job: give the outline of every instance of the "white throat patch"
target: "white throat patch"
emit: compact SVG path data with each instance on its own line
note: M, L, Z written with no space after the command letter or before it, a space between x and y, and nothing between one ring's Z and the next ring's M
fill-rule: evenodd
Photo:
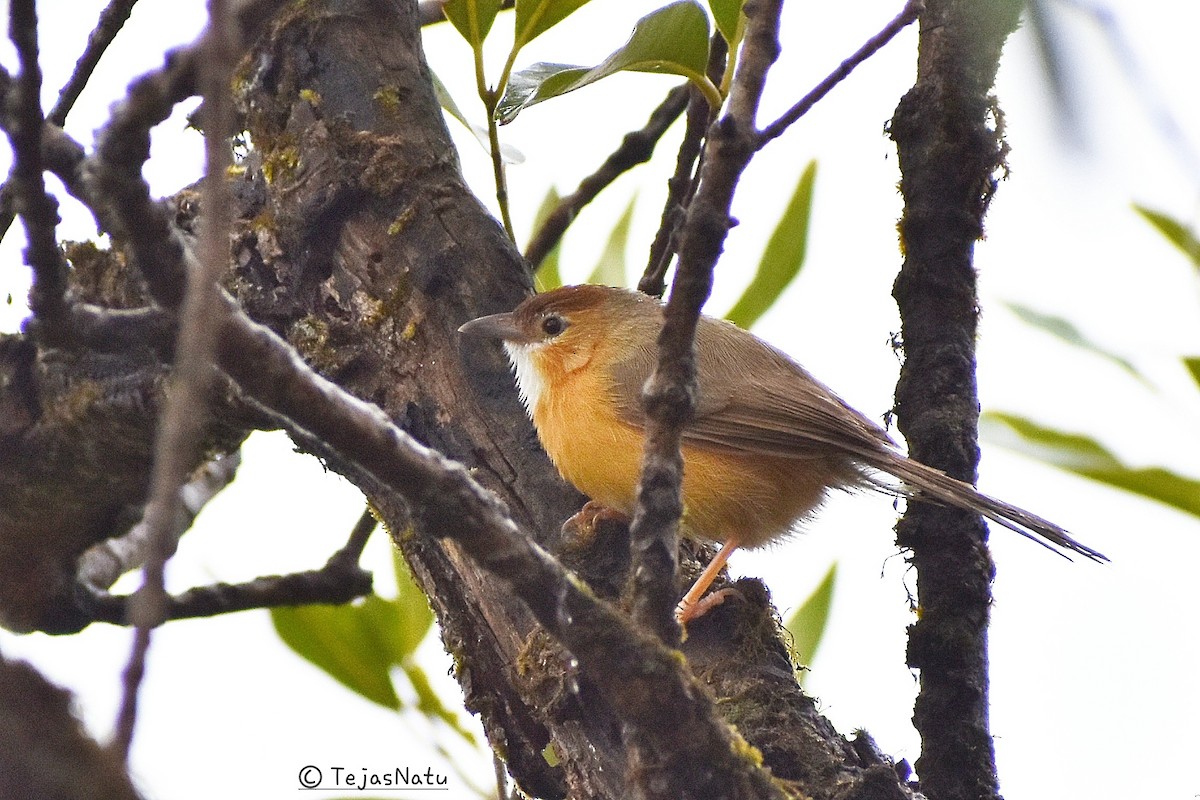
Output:
M515 373L520 397L531 419L545 390L545 383L534 362L534 352L545 345L540 343L530 344L516 344L505 341L503 345Z

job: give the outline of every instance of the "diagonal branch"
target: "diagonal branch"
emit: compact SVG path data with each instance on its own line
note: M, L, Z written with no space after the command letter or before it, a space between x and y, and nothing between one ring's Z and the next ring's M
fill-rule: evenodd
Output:
M689 104L689 83L673 88L653 112L644 128L626 135L619 146L594 173L584 178L574 192L563 198L534 235L526 248L525 258L534 272L540 263L554 248L582 208L592 201L599 193L627 171L650 159L659 140Z
M836 85L849 76L854 69L881 49L906 27L917 19L925 8L925 0L907 0L904 9L877 34L873 36L808 93L776 120L762 130L756 147L761 148L784 132L830 92Z

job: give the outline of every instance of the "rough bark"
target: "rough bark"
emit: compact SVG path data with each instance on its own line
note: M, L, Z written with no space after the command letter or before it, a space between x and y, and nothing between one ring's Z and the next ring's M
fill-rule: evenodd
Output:
M896 392L897 420L913 458L973 483L978 462L977 425L979 406L975 382L975 343L977 315L973 253L1005 154L998 109L991 94L1003 42L1016 26L1021 3L931 0L922 16L917 82L901 101L889 128L898 148L905 208L900 227L905 259L893 291L901 313L904 363ZM908 664L920 672L920 691L913 717L923 745L916 767L922 791L935 800L980 800L999 797L993 746L988 721L987 628L994 568L986 543L987 529L977 514L913 502L896 530L898 544L910 549L916 570L921 620L910 628Z

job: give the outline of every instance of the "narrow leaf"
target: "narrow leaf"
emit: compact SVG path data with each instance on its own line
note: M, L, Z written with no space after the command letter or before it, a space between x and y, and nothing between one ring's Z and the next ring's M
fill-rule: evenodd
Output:
M1026 306L1014 303L1005 303L1006 307L1023 321L1030 325L1041 329L1068 343L1103 357L1115 363L1135 377L1144 381L1143 377L1132 363L1126 359L1101 347L1089 339L1069 321L1061 317L1044 314Z
M400 664L407 657L413 654L425 637L432 626L434 619L427 597L414 580L408 566L399 550L394 547L393 552L395 577L398 590L396 599L390 603L396 610L396 648L393 652L393 664Z
M471 132L484 150L490 153L490 142L487 130L481 126L470 123L445 86L436 74L430 69L431 79L437 100L442 108ZM526 158L517 148L501 142L501 159L508 164L522 164Z
M1165 214L1134 203L1134 210L1149 222L1167 239L1185 254L1197 268L1200 268L1200 239L1187 225Z
M743 4L742 0L708 0L708 5L718 29L728 44L733 44L739 37L738 29L740 24L741 14Z
M514 49L519 49L561 21L587 3L590 0L518 0L515 4L515 40Z
M1096 441L1083 435L1054 430L1018 416L988 411L981 419L981 429L987 438L1044 462L1068 471L1163 503L1193 515L1200 516L1200 480L1179 475L1160 467L1135 468L1127 466Z
M709 20L703 9L693 0L679 0L642 18L636 25L627 43L594 68L563 64L540 62L511 75L507 89L496 110L496 118L503 124L510 122L526 107L580 88L620 71L634 71L682 75L697 84L709 95L716 95L716 91L705 75L708 53ZM719 103L719 95L709 101Z
M561 239L542 260L535 274L535 279L538 291L545 292L562 286L562 280L559 268L561 245ZM536 232L540 229L554 209L559 205L561 198L555 187L551 186L536 213L533 228Z
M812 665L827 626L837 574L837 565L835 561L830 567L820 583L810 595L790 617L785 625L792 637L794 649L806 665Z
M471 46L475 50L481 46L489 31L500 8L501 0L447 0L443 7L445 16Z
M605 247L596 266L586 281L590 284L620 287L625 285L626 275L626 264L625 253L631 224L637 199L635 194L610 233Z
M805 259L817 165L815 160L809 162L801 176L792 197L766 245L755 275L750 284L726 316L727 319L748 330L778 299L781 294L798 275Z
M315 605L271 608L271 618L278 635L295 652L356 693L394 711L402 706L392 684L390 674L392 647L382 629L375 627L381 614L378 604L388 602L377 597L369 598L362 604L337 606ZM370 603L372 610L363 610Z
M418 698L418 710L431 719L439 719L473 746L476 742L474 734L462 726L457 716L445 706L429 681L427 676L423 669L410 662L403 665L403 670Z

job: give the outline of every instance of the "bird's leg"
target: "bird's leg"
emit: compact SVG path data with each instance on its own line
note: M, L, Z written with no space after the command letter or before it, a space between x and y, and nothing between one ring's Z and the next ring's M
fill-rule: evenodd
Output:
M733 551L739 546L739 539L732 537L726 540L721 549L709 563L693 585L680 601L676 609L676 619L681 625L701 615L725 600L726 592L716 593L710 598L700 599L711 585L728 560Z

